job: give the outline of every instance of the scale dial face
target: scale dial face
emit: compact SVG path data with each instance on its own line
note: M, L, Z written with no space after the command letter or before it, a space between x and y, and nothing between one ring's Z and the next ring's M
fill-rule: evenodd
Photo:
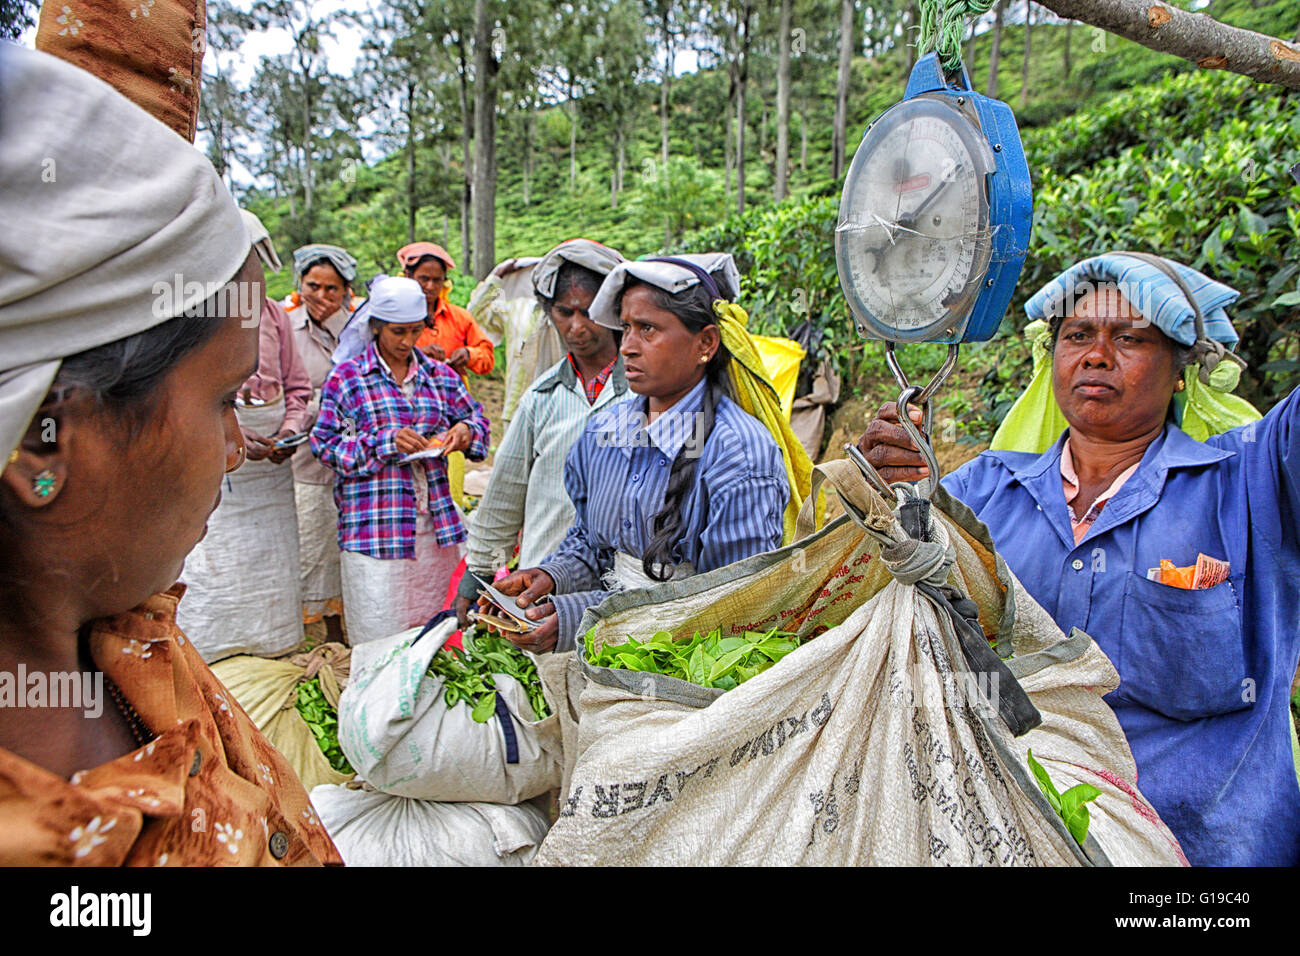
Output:
M840 281L861 334L890 341L909 342L959 339L988 267L992 248L986 178L996 165L988 143L974 122L945 97L922 95L894 106L868 129L848 171L841 201L835 243Z

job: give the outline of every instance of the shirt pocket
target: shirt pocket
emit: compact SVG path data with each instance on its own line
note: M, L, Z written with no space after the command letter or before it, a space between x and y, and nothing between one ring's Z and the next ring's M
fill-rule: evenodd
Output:
M1231 578L1211 588L1195 590L1175 588L1129 572L1125 587L1122 628L1121 683L1115 694L1118 699L1131 701L1176 720L1188 721L1244 709L1250 705L1244 694L1245 665L1238 591L1241 580Z

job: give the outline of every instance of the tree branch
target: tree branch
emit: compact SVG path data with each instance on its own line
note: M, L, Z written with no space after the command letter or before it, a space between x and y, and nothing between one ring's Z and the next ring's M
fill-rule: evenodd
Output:
M1154 50L1187 59L1206 69L1225 69L1264 82L1300 90L1300 44L1286 42L1273 37L1224 24L1204 14L1188 12L1155 0L1038 0L1042 5L1060 16L1101 28Z

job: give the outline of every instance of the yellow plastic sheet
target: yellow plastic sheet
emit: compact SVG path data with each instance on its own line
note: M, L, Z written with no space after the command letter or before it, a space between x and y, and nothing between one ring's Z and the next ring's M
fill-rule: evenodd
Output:
M760 421L774 438L783 456L790 492L784 516L782 545L795 541L797 520L802 503L810 494L812 462L790 425L788 411L783 415L780 401L763 358L746 327L748 316L743 309L731 302L715 305L723 345L733 357L728 367L731 387L736 400L745 411ZM824 510L824 504L820 499L816 504L819 517Z
M806 353L800 345L791 339L751 335L751 339L767 370L770 381L778 396L781 412L787 421L791 419L793 401L801 362Z

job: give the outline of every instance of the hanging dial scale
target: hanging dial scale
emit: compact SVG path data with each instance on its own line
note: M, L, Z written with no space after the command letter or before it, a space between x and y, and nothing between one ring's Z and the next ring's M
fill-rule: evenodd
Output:
M847 172L834 239L839 280L860 335L887 342L886 358L903 391L898 403L920 405L926 414L923 430L929 433L929 400L956 363L958 343L988 340L995 334L1012 296L1028 247L1032 222L1032 192L1027 164L1014 116L1007 105L972 91L964 68L945 74L935 53L922 56L911 73L904 98L868 126ZM937 375L924 388L909 384L895 356L896 343L947 342L949 356ZM924 453L933 460L929 444L913 436ZM938 479L937 464L931 459L931 488ZM909 432L915 430L905 414L899 421Z

